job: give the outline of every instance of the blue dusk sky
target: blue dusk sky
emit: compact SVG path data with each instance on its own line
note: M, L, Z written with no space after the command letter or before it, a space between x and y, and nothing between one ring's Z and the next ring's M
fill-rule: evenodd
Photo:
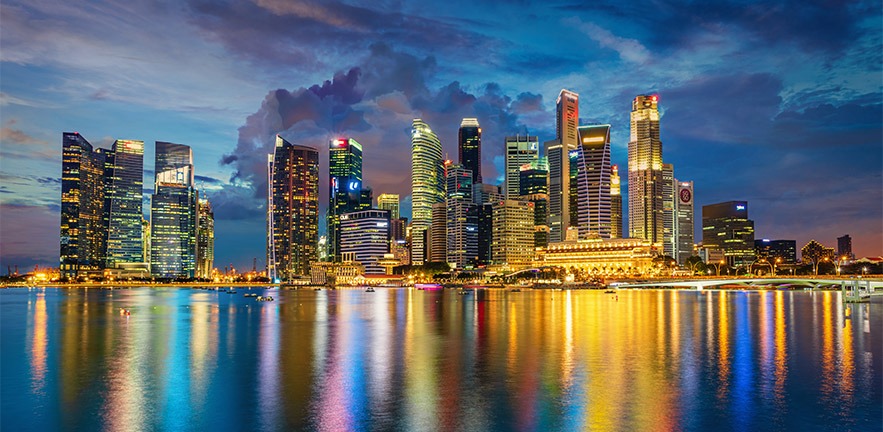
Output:
M213 202L216 220L216 265L250 269L254 256L263 267L265 239L266 156L277 133L294 143L320 148L323 210L327 199L327 141L347 135L364 145L364 181L375 193L399 193L406 216L410 211L410 123L415 116L425 119L438 133L450 158L457 159L456 137L461 117L477 117L483 129L483 178L501 183L503 137L526 132L545 140L554 139L554 102L562 87L580 93L580 123L611 123L613 160L625 174L630 104L636 94L659 94L664 162L674 163L676 179L695 181L697 233L701 235L701 205L731 200L747 200L758 238L795 239L800 247L812 238L833 247L838 236L850 233L857 256L883 255L883 71L883 14L880 1L558 1L297 1L267 0L100 1L4 0L0 5L0 252L3 266L58 265L62 131L78 131L94 145L108 147L116 138L145 140L145 192L152 190L155 140L183 143L193 147L200 191Z

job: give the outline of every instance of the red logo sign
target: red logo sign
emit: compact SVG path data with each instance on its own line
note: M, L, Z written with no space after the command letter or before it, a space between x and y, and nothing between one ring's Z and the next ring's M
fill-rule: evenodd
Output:
M683 203L690 203L692 199L692 195L690 190L685 188L686 189L681 189L679 192L680 201Z

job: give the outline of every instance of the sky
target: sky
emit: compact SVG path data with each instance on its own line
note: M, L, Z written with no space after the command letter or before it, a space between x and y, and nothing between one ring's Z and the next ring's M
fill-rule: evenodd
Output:
M883 256L883 13L880 1L559 1L314 1L252 0L94 1L4 0L0 5L0 266L58 266L62 131L78 131L95 146L109 147L115 138L145 140L145 204L153 187L154 141L169 141L192 146L199 190L215 207L216 267L250 268L254 257L262 268L265 254L266 156L277 132L291 142L320 148L321 204L327 201L328 140L350 136L364 145L363 179L375 193L399 193L405 216L410 210L410 120L423 117L440 136L445 153L457 159L457 130L462 117L477 117L482 127L482 172L485 182L502 182L504 136L528 133L543 141L554 139L555 100L562 87L580 93L580 123L611 123L612 159L625 173L631 100L640 93L659 95L664 162L673 164L676 179L695 182L697 242L701 239L701 205L745 199L759 238L796 240L799 248L811 239L836 248L836 238L850 233L856 256Z

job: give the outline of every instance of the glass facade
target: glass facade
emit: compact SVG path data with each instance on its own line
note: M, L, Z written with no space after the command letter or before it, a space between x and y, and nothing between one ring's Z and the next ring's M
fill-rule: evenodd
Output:
M355 139L347 138L339 138L331 141L329 145L329 179L330 183L328 215L327 219L328 235L329 257L336 261L340 261L340 236L339 227L341 214L371 207L370 191L363 189L362 178L362 162L363 148Z
M319 155L317 150L311 147L293 145L277 135L274 155L270 164L272 174L271 207L270 236L273 250L267 252L272 257L275 267L271 270L283 281L296 276L308 276L310 272L310 265L318 259L318 243Z
M461 123L458 138L458 142L459 164L472 172L472 179L475 184L482 183L481 168L481 129L476 118L464 118Z
M610 191L611 160L610 151L610 125L593 125L578 127L580 141L577 164L578 170L577 178L578 216L579 238L589 238L596 235L605 238L611 238L611 214Z
M664 182L662 168L662 143L660 139L659 126L658 97L654 95L639 95L633 101L632 111L630 115L630 140L628 146L628 188L629 238L649 240L652 244L661 246L664 241L664 227L663 190Z
M433 205L444 201L445 189L441 142L426 122L415 118L412 123L411 139L412 149L412 210L411 235L412 245L411 257L413 265L421 265L425 260L425 235L423 231L429 229L433 221Z
M105 222L107 226L106 236L106 266L111 268L118 264L147 262L144 255L142 232L143 165L144 145L143 141L133 140L116 140L107 156L105 164Z
M341 227L341 255L353 254L354 260L362 265L366 274L385 274L385 269L377 263L390 251L390 213L386 210L372 209L347 213L340 215Z
M456 265L456 268L461 269L474 265L478 256L478 224L477 215L473 209L473 176L471 171L462 165L449 165L446 170L447 180L446 221L446 262Z
M754 244L754 221L748 219L748 207L746 201L730 201L721 203L703 206L702 211L703 237L702 243L705 248L714 248L722 250L728 265L733 266L739 266L746 265L754 261L755 257Z
M377 208L386 210L390 211L390 219L400 219L400 196L397 194L380 194L377 198Z
M191 148L186 145L157 141L155 160L155 190L151 202L151 251L150 255L151 273L154 277L168 278L193 278L196 274L197 201L198 195L194 185L194 168Z
M611 238L623 238L623 224L622 219L623 215L622 206L621 183L618 167L618 165L611 165L611 186L610 190L611 204Z
M208 279L212 278L213 265L214 259L214 214L210 202L206 199L199 199L198 204L198 209L197 248L197 277Z
M537 136L521 135L506 137L505 142L505 172L504 195L507 199L517 199L520 195L520 169L522 165L536 163L539 155L539 144Z
M103 178L106 153L94 151L92 145L78 133L65 132L62 136L62 179L60 235L60 274L66 277L77 277L80 271L97 270L103 267L105 234L103 229L104 191L105 182Z
M533 203L535 212L534 217L534 245L537 247L544 247L548 245L549 239L548 214L548 168L545 158L540 158L537 163L525 165L521 167L520 176L520 199L526 200Z

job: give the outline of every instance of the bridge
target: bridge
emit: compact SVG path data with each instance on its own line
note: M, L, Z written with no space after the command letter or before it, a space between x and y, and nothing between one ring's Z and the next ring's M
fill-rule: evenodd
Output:
M622 283L616 283L608 284L612 287L621 288L689 288L698 289L713 288L725 286L739 286L749 288L767 287L771 286L780 287L802 287L815 289L826 288L836 288L863 291L876 295L883 295L883 279L856 279L794 278L774 278L746 278L724 279L681 279L657 280L644 282Z

